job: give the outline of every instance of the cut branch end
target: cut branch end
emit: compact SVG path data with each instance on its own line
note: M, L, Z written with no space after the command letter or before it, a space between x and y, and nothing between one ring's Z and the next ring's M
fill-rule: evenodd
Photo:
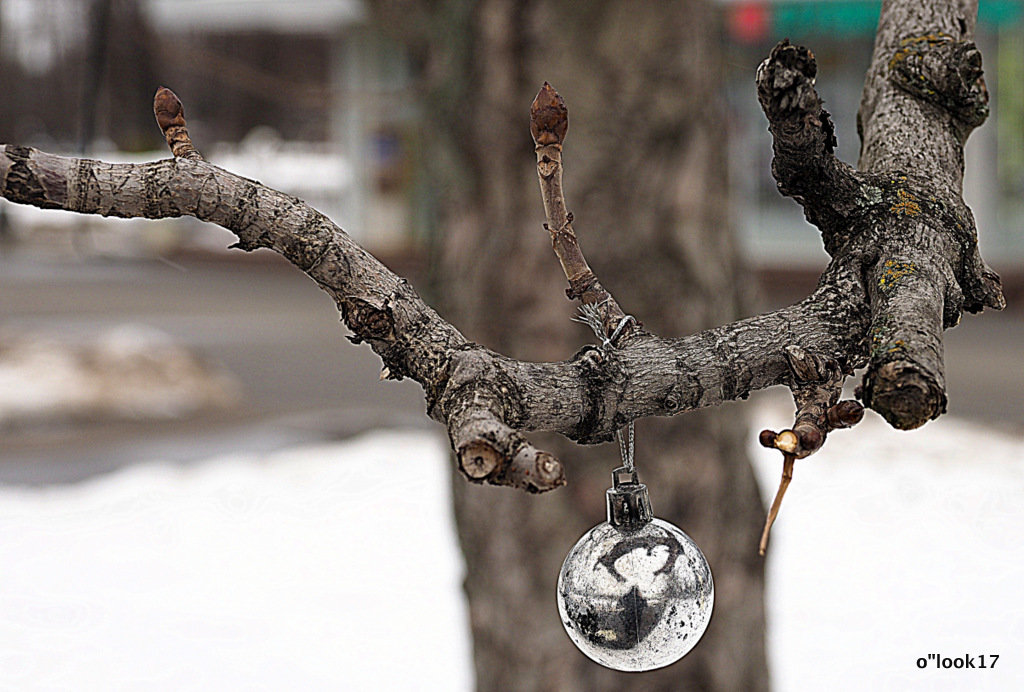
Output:
M457 454L459 467L468 480L474 482L516 488L532 493L545 492L566 485L563 465L551 454L537 449L528 442L521 444L515 454L510 457L489 440L478 438L470 441L460 446Z
M945 412L947 399L943 387L911 361L885 362L881 367L869 371L865 378L864 396L866 404L876 411L893 427L902 430L916 429Z

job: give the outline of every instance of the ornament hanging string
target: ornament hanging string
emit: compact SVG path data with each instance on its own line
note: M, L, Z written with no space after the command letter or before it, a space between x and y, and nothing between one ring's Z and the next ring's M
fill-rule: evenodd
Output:
M624 467L630 473L634 471L635 434L634 433L634 423L631 421L628 425L628 447L621 429L616 432Z
M579 308L580 315L572 317L573 321L588 324L602 342L602 350L606 352L611 349L617 348L616 341L628 325L637 323L636 318L631 315L625 315L620 321L609 337L604 336L602 322L598 309L594 305L585 304ZM635 435L634 422L630 421L627 427L616 432L623 464L627 472L633 473L635 464ZM622 434L624 429L627 431L626 435Z

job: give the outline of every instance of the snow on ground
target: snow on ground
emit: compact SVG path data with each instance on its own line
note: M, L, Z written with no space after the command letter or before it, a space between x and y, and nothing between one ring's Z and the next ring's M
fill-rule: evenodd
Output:
M342 444L302 448L261 457L221 457L187 469L155 461L74 486L0 489L0 689L149 690L247 689L464 690L471 686L470 649L459 585L462 571L450 520L447 457L440 436L419 432L380 432ZM856 431L834 433L821 453L799 464L775 528L769 555L769 651L775 690L950 689L1008 690L1024 679L1024 547L1024 441L956 420L939 420L918 433L897 433L870 416ZM931 652L950 657L999 654L994 670L919 670L915 661ZM773 493L781 463L765 449L751 451L767 496ZM754 427L780 427L792 415L789 406L762 403L756 407Z
M233 376L214 364L205 361L190 350L154 328L136 324L123 324L79 342L46 334L0 332L0 430L7 426L87 419L165 419L181 417L211 408L227 408L236 404L241 396L240 386Z
M0 488L0 690L454 690L470 688L469 643L460 591L462 567L451 525L446 457L435 435L394 432L368 435L342 445L303 448L262 457L222 457L187 469L154 461L78 485L36 489Z
M777 690L1021 690L1024 668L1024 440L956 419L940 419L915 432L896 432L871 413L857 429L833 433L819 454L798 463L773 532L769 552L768 641L774 681ZM917 669L916 660L929 654L952 658L984 654L1001 656L992 670ZM780 455L754 445L751 452L766 499L774 495L781 469ZM754 429L782 427L793 413L779 406L758 411Z

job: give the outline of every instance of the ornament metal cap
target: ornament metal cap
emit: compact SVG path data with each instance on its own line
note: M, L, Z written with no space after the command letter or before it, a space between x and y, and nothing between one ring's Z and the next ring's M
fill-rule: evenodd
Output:
M608 489L606 493L607 503L607 522L622 531L632 531L640 528L651 521L653 514L646 485L639 482L637 472L624 466L614 469L613 474L613 487Z

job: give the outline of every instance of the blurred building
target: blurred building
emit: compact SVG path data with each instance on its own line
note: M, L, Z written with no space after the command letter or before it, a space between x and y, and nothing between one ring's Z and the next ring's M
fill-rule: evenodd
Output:
M9 97L0 102L0 141L17 142L66 153L81 151L110 160L141 160L167 155L151 114L151 96L159 85L169 86L182 97L193 139L210 161L305 199L373 250L388 250L407 243L417 225L409 217L424 205L413 203L417 188L413 173L417 138L408 67L400 49L388 43L368 25L364 4L358 0L39 0L0 0L0 86ZM10 215L28 219L31 211L8 208ZM96 125L83 137L82 123L92 118Z
M128 152L144 152L143 159L166 155L150 114L149 101L157 85L168 85L183 97L193 138L211 161L308 200L372 250L402 248L428 227L430 194L416 174L422 133L415 109L411 68L402 50L373 29L363 0L0 0L0 135L0 139L69 153L78 150L84 137L95 156L125 160ZM836 123L840 158L855 163L859 144L854 122L880 5L877 0L722 0L723 37L729 44L728 94L731 105L730 136L735 219L745 253L753 263L773 267L820 267L825 257L815 229L808 226L798 205L778 194L770 172L771 142L753 87L754 69L782 36L813 48L819 63L818 87ZM1001 269L1024 262L1024 243L1018 231L1024 224L1024 0L981 0L978 39L984 54L992 111L988 124L973 134L967 149L966 196L978 219L983 253ZM82 124L94 122L85 137Z
M869 63L881 2L866 0L789 0L778 2L726 1L724 20L731 51L729 96L734 118L731 143L732 177L737 222L747 256L754 262L779 267L792 265L820 267L825 258L816 230L805 221L799 206L779 194L770 172L771 140L755 94L754 71L776 42L784 37L812 49L818 61L817 87L836 123L839 157L854 165L860 152L855 122L866 68ZM1015 268L1024 261L1024 159L1024 3L1020 0L980 0L977 40L984 55L985 76L991 98L991 114L987 123L972 134L966 150L965 197L973 209L979 228L983 255L999 269Z

